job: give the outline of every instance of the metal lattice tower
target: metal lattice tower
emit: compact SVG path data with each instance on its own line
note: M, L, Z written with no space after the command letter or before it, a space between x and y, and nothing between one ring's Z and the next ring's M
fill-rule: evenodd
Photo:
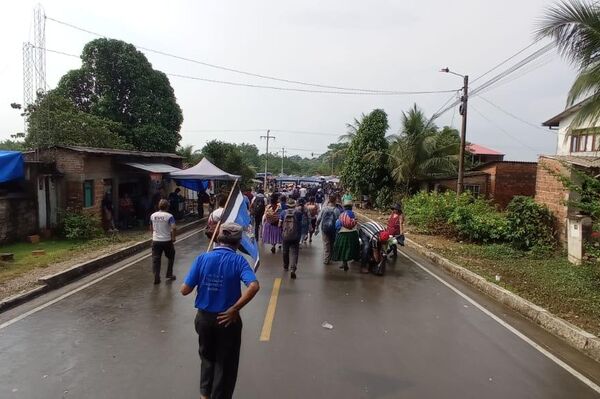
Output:
M36 93L42 93L46 91L46 58L45 25L45 12L41 4L38 4L34 10L34 35L35 73L36 77L35 82Z
M33 103L35 99L34 94L34 75L33 71L34 53L33 55L34 49L32 44L27 42L28 43L23 43L23 108L25 108L29 105Z

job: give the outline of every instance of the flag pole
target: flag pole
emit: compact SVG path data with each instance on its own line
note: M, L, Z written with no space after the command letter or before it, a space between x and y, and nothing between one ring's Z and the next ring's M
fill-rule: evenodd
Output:
M212 235L211 239L207 248L206 252L210 251L211 248L219 231L222 219L222 217L217 224L217 225ZM235 188L238 183L239 179L236 178L228 196L224 209L224 211L226 210L231 199L231 197Z

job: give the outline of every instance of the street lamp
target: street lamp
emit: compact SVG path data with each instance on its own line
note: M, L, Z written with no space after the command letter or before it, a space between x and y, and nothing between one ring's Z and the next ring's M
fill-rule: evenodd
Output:
M463 94L461 97L461 102L460 113L462 116L462 122L460 140L459 161L459 165L457 187L457 194L459 195L463 192L464 184L464 161L466 141L467 112L468 94L468 75L464 75L451 71L448 67L440 69L440 72L449 73L463 78Z

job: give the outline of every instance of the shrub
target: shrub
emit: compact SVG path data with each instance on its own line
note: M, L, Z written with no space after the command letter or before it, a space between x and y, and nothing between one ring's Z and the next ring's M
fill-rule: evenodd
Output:
M536 248L538 251L546 249L551 249L555 244L554 232L553 228L554 222L552 214L548 208L535 202L532 198L523 196L516 196L509 204L507 208L507 220L508 224L507 237L514 247L525 250L530 250Z
M375 199L375 207L379 209L387 209L392 205L393 199L393 192L388 186L384 186L378 193L376 198Z
M63 221L63 228L64 236L68 239L89 239L94 238L100 235L101 231L99 224L96 218L86 214L68 211L64 214Z
M414 227L418 232L427 234L442 233L448 232L448 220L452 212L459 202L468 201L466 196L457 197L455 193L451 192L447 192L442 194L436 193L419 192L411 197L404 201L404 210L407 222Z
M471 198L471 201L459 201L454 209L451 213L448 219L448 223L455 231L459 238L478 243L483 243L500 242L505 239L507 230L507 221L504 215L496 211L486 200Z

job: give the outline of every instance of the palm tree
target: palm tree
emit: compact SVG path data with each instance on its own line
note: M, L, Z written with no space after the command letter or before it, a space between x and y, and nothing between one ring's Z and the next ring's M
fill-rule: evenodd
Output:
M390 144L386 159L390 175L396 183L403 186L406 193L410 192L418 180L444 173L455 173L457 167L460 142L457 131L446 127L440 133L436 127L415 104L408 112L403 112L402 119L402 126L400 134L389 136ZM368 156L380 156L380 152Z
M183 163L190 166L195 164L201 160L202 156L199 150L194 150L194 145L186 145L182 146L178 146L176 153L183 158Z
M538 38L549 37L553 39L560 53L579 69L578 75L570 90L566 105L571 106L582 97L587 97L572 123L578 125L585 121L596 122L600 117L600 8L596 2L581 0L571 0L557 4L548 9L538 28L537 33Z
M362 113L359 120L355 117L352 123L346 123L346 126L347 130L346 134L340 135L338 138L338 142L351 142L357 134L362 122L365 117L365 113Z

